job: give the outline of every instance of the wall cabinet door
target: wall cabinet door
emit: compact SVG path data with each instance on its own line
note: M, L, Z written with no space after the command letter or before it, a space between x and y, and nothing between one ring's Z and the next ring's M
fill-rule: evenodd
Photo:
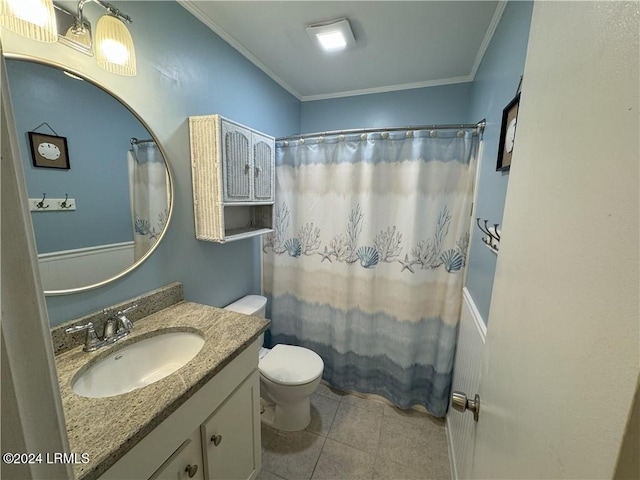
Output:
M252 149L254 165L254 200L260 202L270 202L274 201L274 174L275 152L273 139L252 132Z
M200 436L197 429L160 467L148 480L204 480L204 470L202 462L202 456Z
M244 480L256 478L261 464L261 453L259 407L259 375L255 371L212 415L201 427L205 470L205 478L212 480Z
M221 123L222 147L223 157L222 161L223 165L223 198L224 202L246 202L252 200L253 182L252 133L248 130L223 120Z

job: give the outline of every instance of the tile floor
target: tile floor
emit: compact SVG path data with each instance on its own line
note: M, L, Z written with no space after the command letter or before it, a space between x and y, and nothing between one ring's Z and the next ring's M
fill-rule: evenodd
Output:
M381 402L339 392L321 384L311 399L312 420L306 430L298 432L280 432L262 424L262 470L257 480L289 480L312 479L347 480L391 480L420 479L447 480L451 478L444 422L416 411L403 411Z

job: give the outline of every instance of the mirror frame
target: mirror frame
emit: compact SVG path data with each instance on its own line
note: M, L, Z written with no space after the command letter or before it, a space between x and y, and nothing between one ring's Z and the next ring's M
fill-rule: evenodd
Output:
M40 64L51 67L57 68L75 75L99 88L110 95L130 112L146 129L162 154L167 172L168 177L170 205L169 205L167 221L165 227L152 247L140 258L130 266L121 272L102 281L85 286L58 290L43 290L45 296L54 296L74 294L90 291L104 286L124 277L142 265L151 255L162 241L170 225L173 213L175 201L173 176L166 152L156 135L145 120L126 102L102 83L73 68L68 67L60 63L41 58L23 54L11 53L6 51L1 53L5 59L12 60L27 61Z

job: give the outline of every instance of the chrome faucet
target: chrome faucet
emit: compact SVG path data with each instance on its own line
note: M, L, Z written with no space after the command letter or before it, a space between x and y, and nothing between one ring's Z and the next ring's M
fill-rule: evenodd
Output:
M113 343L128 335L133 327L133 323L126 317L126 313L138 307L138 305L135 305L109 316L105 322L102 339L99 338L92 322L82 325L71 327L64 331L69 334L85 330L87 332L84 345L83 350L87 352L91 352L105 346ZM103 312L105 315L109 315L108 309L104 309Z
M87 324L83 325L79 325L65 329L65 333L69 334L84 330L86 330L86 334L85 343L83 350L87 352L92 352L105 345L104 341L100 340L97 335L92 322L88 322Z
M126 313L137 308L138 305L134 305L126 309L117 312L110 317L105 324L105 328L104 337L106 341L109 338L113 338L110 343L114 342L127 335L128 335L133 327L133 323L127 318ZM109 333L110 337L106 337Z

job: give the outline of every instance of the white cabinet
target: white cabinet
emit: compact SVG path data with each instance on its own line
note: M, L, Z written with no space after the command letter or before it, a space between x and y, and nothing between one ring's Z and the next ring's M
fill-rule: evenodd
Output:
M189 117L191 158L196 238L222 243L271 232L273 225L274 189L275 177L275 139L218 115Z
M201 427L204 459L205 478L213 480L233 480L246 479L259 469L254 452L261 449L260 443L254 444L252 448L247 448L247 438L259 440L259 436L254 436L253 432L260 429L259 413L259 385L254 382L246 382L223 403Z
M148 480L205 480L204 472L202 460L202 453L199 432L198 429L185 441Z
M275 142L273 138L264 135L218 116L221 132L222 156L223 203L274 203L274 182Z
M271 137L266 136L253 131L252 138L252 150L254 174L253 176L254 184L253 197L256 202L274 202L275 170L275 140Z
M259 400L259 376L257 368L259 343L256 341L225 367L122 457L101 476L100 480L130 479L215 480L254 480L261 470L261 438Z

